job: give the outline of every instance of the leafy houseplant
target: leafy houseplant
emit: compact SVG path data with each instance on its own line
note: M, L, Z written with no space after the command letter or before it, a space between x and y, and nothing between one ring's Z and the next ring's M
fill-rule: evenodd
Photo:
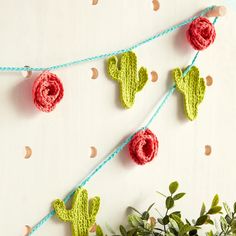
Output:
M222 206L219 205L219 199L218 195L215 195L209 208L203 203L198 218L192 220L184 218L180 210L173 210L176 201L179 201L186 194L182 192L177 192L179 186L178 182L172 182L169 186L169 191L168 195L160 193L165 199L165 212L163 216L158 212L160 216L158 217L150 216L150 210L154 207L155 203L151 204L145 212L141 212L132 207L129 207L132 209L133 213L128 216L127 225L120 225L119 233L116 233L112 230L110 230L113 236L183 236L196 236L200 235L213 236L236 236L236 204L235 202L232 211L227 204L223 202L223 206L225 214L222 213ZM105 236L101 227L98 225L96 228L96 236ZM218 220L213 221L212 216L215 215L221 215ZM211 226L212 229L209 232L209 227L205 228L206 225Z

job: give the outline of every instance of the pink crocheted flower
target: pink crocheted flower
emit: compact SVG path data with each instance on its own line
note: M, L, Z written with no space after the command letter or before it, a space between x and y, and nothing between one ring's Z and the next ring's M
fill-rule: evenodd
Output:
M142 130L136 133L133 137L129 144L129 149L130 155L135 162L140 165L146 164L147 163L153 160L153 158L157 155L158 147L158 141L156 136L148 129L144 130Z
M58 102L63 98L64 92L63 86L59 78L54 74L48 71L45 71L38 76L34 82L32 91L33 99L35 104L38 109L44 112L51 112L55 107Z
M190 24L189 28L186 33L188 41L189 41L193 48L197 50L201 50L205 49L211 44L214 42L216 35L216 34L214 26L208 19L203 17L200 17L196 19Z

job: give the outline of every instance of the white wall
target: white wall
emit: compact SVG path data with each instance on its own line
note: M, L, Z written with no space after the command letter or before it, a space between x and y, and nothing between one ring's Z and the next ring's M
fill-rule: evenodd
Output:
M48 114L37 111L32 104L30 85L32 80L23 79L20 73L0 73L0 231L1 235L15 236L23 234L24 225L33 225L48 212L52 201L56 198L62 198L125 137L141 125L154 106L172 83L168 72L175 67L184 67L189 63L194 53L184 38L184 28L136 50L139 66L146 66L150 72L155 69L159 75L159 81L155 83L149 82L143 91L136 96L136 102L132 109L125 110L119 105L117 84L107 79L104 60L97 61L57 71L57 75L63 80L65 95L63 100L52 113ZM158 137L160 144L158 156L152 163L143 167L137 166L130 161L126 150L109 163L87 186L91 196L96 194L102 197L102 205L97 222L104 226L106 222L115 228L122 222L128 205L143 209L154 200L164 202L154 191L159 190L165 192L169 183L173 180L179 180L182 191L189 193L186 198L177 205L183 208L187 216L196 217L203 200L209 202L215 193L219 193L220 198L231 203L236 199L235 188L236 177L235 173L236 91L235 73L236 33L234 24L236 20L236 12L232 7L225 18L220 19L216 25L217 35L215 43L200 55L197 63L203 77L210 75L215 79L213 85L207 88L206 97L201 105L198 120L189 123L184 117L182 100L177 92L172 96L151 127ZM156 12L152 10L152 0L99 0L97 6L92 6L90 0L27 0L1 0L0 17L0 65L16 65L47 66L127 47L193 15L211 4L221 4L227 1L166 0L161 2L161 9ZM69 236L69 226L52 219L36 235L48 235ZM27 144L33 149L33 156L29 159L24 159L24 148ZM96 67L100 72L97 80L91 80L91 67ZM88 156L92 145L98 148L98 156L92 159ZM212 153L208 158L203 154L206 143L212 146ZM157 207L162 210L160 203Z

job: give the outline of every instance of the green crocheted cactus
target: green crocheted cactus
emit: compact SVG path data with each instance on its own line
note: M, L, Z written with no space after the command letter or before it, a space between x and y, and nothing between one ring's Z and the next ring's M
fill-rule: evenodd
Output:
M123 53L120 59L120 61L118 64L118 57L114 56L108 59L108 73L112 78L113 79L119 82L120 86L120 95L121 101L124 107L126 108L130 108L134 104L135 98L135 94L143 89L148 79L148 77L147 70L143 67L140 68L138 74L138 79L137 76L137 58L134 52L127 52Z
M88 201L88 195L87 190L79 188L75 193L73 199L72 204L72 208L69 210L66 209L65 203L61 200L56 200L53 202L53 206L55 210L57 217L63 221L68 222L70 222L72 226L72 232L73 236L88 236L89 232L89 229L95 224L97 212L98 212L100 204L100 199L99 197L95 197Z
M204 97L205 92L205 88L206 88L204 79L199 77L199 71L197 67L193 66L185 76L183 78L182 71L179 67L173 70L173 78L176 84L177 89L184 95L185 107L185 112L188 119L192 121L193 120L197 117L198 111L198 106L202 101Z

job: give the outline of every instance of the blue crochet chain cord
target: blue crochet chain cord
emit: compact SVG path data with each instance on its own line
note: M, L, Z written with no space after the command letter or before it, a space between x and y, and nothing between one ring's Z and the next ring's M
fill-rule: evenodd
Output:
M110 154L93 170L87 175L87 177L74 187L65 198L64 201L66 203L71 199L77 189L84 186L109 162L122 151L125 146L129 143L135 134L141 130L146 129L151 125L159 113L161 109L166 103L167 101L174 92L176 88L175 83L166 93L158 104L153 113L151 117L146 124L146 125L139 129L122 142L114 151ZM199 15L191 18L175 26L170 28L131 47L126 49L120 50L110 53L83 59L63 64L46 68L38 68L10 67L6 67L5 71L20 71L33 70L37 71L44 70L53 70L61 68L66 67L84 62L95 60L126 52L132 50L153 40L159 37L175 30L191 22L198 17L205 15L208 11L212 10L214 6L211 6L202 11ZM55 215L55 211L52 210L32 228L32 230L29 236L33 235L37 231L52 217ZM185 76L195 63L195 62L198 57L200 51L197 51L190 65L186 69L183 73L183 76ZM213 22L214 25L218 18L216 17ZM4 71L4 67L0 67L0 70Z
M134 44L134 45L124 49L122 49L108 53L98 55L85 58L76 60L69 62L57 65L53 65L48 67L20 67L2 66L0 67L0 71L10 72L31 71L43 71L47 70L49 71L56 70L87 62L93 61L106 58L112 56L124 53L130 51L131 51L148 43L158 38L176 30L183 26L187 25L200 16L204 16L207 12L211 11L215 6L210 6L205 9L198 15L190 18L180 23L150 37L138 43Z

